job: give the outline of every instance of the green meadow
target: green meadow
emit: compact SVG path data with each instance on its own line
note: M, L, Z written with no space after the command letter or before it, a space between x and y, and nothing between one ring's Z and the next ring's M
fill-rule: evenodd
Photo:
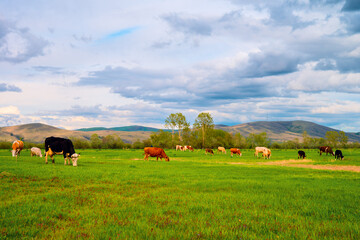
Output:
M45 158L30 157L30 152L25 150L18 159L11 157L10 150L0 150L0 239L360 239L360 172L320 170L272 165L264 165L260 163L294 159L299 162L296 150L273 150L271 159L255 158L253 150L244 150L242 157L235 156L231 158L229 152L225 154L205 155L203 149L192 152L177 152L173 150L165 150L171 162L157 161L155 157L147 161L143 160L143 150L80 150L81 156L78 161L78 167L64 166L63 156L55 155L55 164L45 164ZM308 158L314 161L302 164L325 165L345 165L360 166L360 149L346 149L342 151L345 157L344 161L335 161L333 156L319 156L318 150L305 150Z

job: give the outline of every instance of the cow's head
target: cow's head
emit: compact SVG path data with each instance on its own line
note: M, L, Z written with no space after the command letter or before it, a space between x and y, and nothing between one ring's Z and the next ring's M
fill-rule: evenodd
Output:
M71 158L73 166L77 166L77 162L78 158L80 155L80 154L75 153L71 155Z
M15 157L16 151L17 150L14 150L10 151L12 152L12 156Z
M164 158L166 159L164 160L169 162L170 160L168 156L167 156Z

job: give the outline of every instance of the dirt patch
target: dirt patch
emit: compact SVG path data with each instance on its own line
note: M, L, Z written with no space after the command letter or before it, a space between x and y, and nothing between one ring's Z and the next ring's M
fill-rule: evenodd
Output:
M231 162L228 164L249 165L273 165L291 167L306 168L324 170L341 171L345 171L360 172L360 166L356 166L330 165L323 165L303 164L306 163L310 163L315 162L309 159L306 159L302 160L284 160L280 161L264 162L251 163L237 162Z
M132 158L134 159L130 159L136 161L143 160L145 159L136 158Z
M268 162L259 162L255 164L264 165L284 165L284 166L286 165L298 163L308 163L313 162L312 160L308 159L300 160L296 160L293 159L289 160L274 161Z
M360 172L360 166L352 166L330 165L318 165L300 164L290 164L285 166L292 167L308 168L315 169L326 170L341 171L345 171Z

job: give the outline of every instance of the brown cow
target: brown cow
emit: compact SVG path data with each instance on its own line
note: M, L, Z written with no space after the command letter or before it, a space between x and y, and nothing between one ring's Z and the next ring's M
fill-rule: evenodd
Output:
M156 157L157 162L158 160L158 158L160 158L162 162L162 158L165 158L165 161L169 161L169 157L166 154L162 148L152 147L145 147L144 149L144 153L145 155L144 160L148 160L149 161L148 157Z
M320 154L321 157L323 151L324 152L325 152L327 156L328 154L329 153L334 156L334 152L332 151L331 147L327 146L321 146L320 148L319 146Z
M20 155L20 153L22 150L24 146L24 144L21 140L17 140L13 142L12 147L12 156L14 157L18 157L16 156Z
M214 155L214 153L212 149L206 148L205 151L206 156L208 152L209 153L213 155Z
M271 156L271 150L267 148L262 152L262 156L265 158L269 159Z
M235 148L230 148L231 156L232 158L234 153L235 154L239 155L240 158L242 155L241 151L239 150L241 149Z
M191 147L193 146L188 146L190 145L184 147L186 147L185 151L186 149L193 152L195 150Z

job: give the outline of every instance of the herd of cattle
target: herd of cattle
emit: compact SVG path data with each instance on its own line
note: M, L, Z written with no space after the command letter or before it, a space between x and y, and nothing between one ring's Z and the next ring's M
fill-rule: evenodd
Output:
M62 154L64 158L65 162L64 164L70 164L70 159L73 166L77 166L77 161L80 154L75 153L74 147L72 141L68 139L56 137L49 137L45 139L45 164L49 163L47 160L49 156L54 164L54 155L58 154ZM156 157L157 161L160 157L160 160L165 159L165 161L170 161L169 157L167 156L165 152L162 148L152 147L144 147L144 160L149 160L149 157ZM332 148L328 146L321 146L319 149L320 153L320 157L324 153L334 155L335 159L339 159L343 160L344 157L340 149L333 152ZM12 145L12 156L17 158L20 153L24 147L24 143L20 140L15 140ZM271 149L264 147L256 147L255 150L254 156L259 157L259 153L261 153L263 158L269 159L271 156ZM30 152L31 156L37 156L42 157L41 149L36 147L31 147ZM190 146L186 146L176 145L176 151L186 151L188 150L193 152L195 150ZM234 154L240 157L242 156L240 149L236 148L230 148L231 158ZM298 158L306 159L306 155L304 151L300 150L298 153ZM226 154L226 149L223 147L218 147L217 152ZM214 155L213 149L207 148L205 150L205 154L210 154Z
M54 155L59 154L63 154L65 162L64 164L70 164L70 159L71 161L73 166L77 166L77 161L80 154L75 153L74 147L72 141L68 139L56 137L49 137L45 139L45 161L46 165L48 162L47 160L50 155L53 164L54 162ZM17 156L21 154L20 153L24 147L24 145L22 141L21 140L17 140L13 142L12 147L12 156L17 158ZM37 156L42 157L41 150L42 149L35 147L31 147L30 152L31 156Z

